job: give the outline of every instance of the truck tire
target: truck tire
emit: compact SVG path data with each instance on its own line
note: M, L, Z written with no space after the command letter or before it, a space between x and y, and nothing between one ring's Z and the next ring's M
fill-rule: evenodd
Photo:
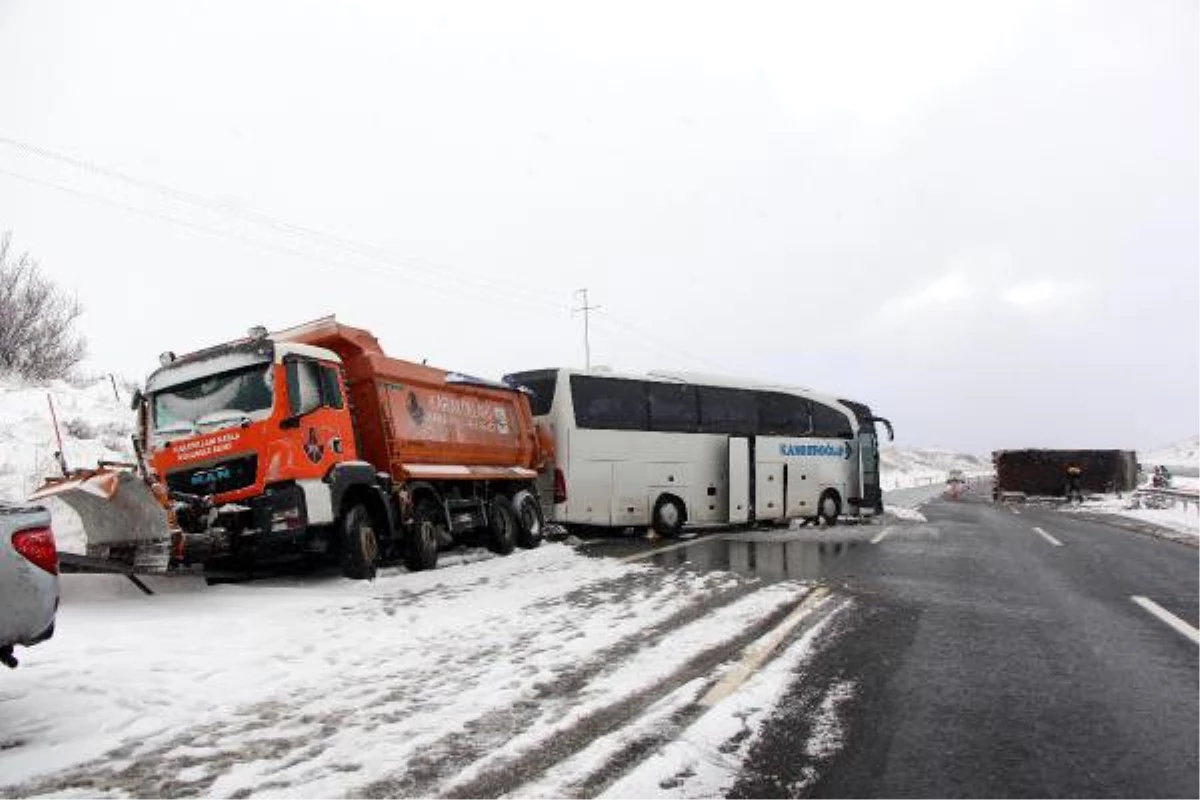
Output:
M653 530L660 536L664 538L676 538L682 530L685 518L685 510L682 503L679 499L669 495L663 495L658 498L653 509L651 521Z
M341 520L341 563L343 575L347 578L365 580L375 578L379 553L379 542L370 513L366 506L356 502L345 512Z
M841 505L837 493L831 490L828 490L821 495L818 504L818 516L817 521L822 522L831 527L836 525L841 512Z
M439 542L438 527L445 527L439 503L427 497L418 501L414 513L414 527L411 535L406 538L405 557L406 567L411 571L420 571L436 568L439 551Z
M532 549L538 547L543 539L545 526L540 503L535 495L529 491L521 490L512 498L512 507L518 523L516 542L519 547L526 549Z
M517 532L519 525L510 500L502 495L496 495L492 500L490 506L489 524L490 534L488 548L499 555L506 555L512 552L516 544Z

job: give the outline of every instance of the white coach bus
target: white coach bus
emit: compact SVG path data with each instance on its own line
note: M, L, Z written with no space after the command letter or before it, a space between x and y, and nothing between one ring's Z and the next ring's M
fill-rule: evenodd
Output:
M663 536L676 536L685 524L738 524L799 518L834 524L841 515L868 515L882 511L876 421L885 424L891 437L891 423L873 416L867 406L799 388L747 383L721 378L657 372L639 376L560 368L513 373L505 381L528 389L535 418L551 427L557 445L553 467L542 474L539 489L547 519L561 524L615 527L650 526Z

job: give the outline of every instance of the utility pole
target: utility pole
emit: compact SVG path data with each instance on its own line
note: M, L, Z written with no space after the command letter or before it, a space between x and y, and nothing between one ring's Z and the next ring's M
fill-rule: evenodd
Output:
M585 358L585 369L590 371L590 351L589 328L589 312L603 307L598 305L593 306L588 304L588 289L584 288L576 291L575 295L581 299L581 303L580 307L572 309L572 314L579 312L583 312L584 324Z

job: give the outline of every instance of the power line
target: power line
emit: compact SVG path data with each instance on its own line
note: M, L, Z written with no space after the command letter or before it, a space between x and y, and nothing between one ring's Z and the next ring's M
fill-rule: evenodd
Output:
M164 196L174 201L198 207L214 213L236 218L288 235L316 240L328 246L344 250L358 256L411 272L455 273L462 280L490 286L495 293L511 298L519 297L528 302L538 303L562 312L570 310L560 302L538 292L487 276L408 257L399 257L378 247L308 226L250 210L233 207L226 203L203 195L134 176L129 173L0 134L0 143L32 155L64 164L80 170Z
M289 246L264 241L242 234L223 229L197 223L171 215L132 205L93 193L81 190L55 182L14 172L0 167L0 174L13 178L88 200L220 238L226 239L278 254L299 257L313 262L322 268L332 270L337 267L367 269L378 275L393 278L398 276L377 267L319 255ZM409 277L404 279L438 292L454 297L464 293L473 294L484 299L493 298L493 292L481 292L477 287L467 286L446 287L422 279Z
M374 262L417 274L416 283L443 294L457 296L465 293L492 299L499 297L531 307L584 313L585 343L585 362L590 369L590 312L602 307L588 305L586 289L580 291L583 297L582 308L571 308L543 294L488 277L407 257L398 257L378 247L255 211L233 207L222 201L135 176L123 171L0 134L0 143L28 154L67 165L73 168L155 193L172 200L303 239L313 240ZM263 241L249 236L194 222L175 216L132 205L51 181L0 169L0 174L210 235L266 250L307 259L329 268L331 259L291 247ZM598 315L598 322L622 328L636 336L657 344L661 348L721 371L706 358L690 353L674 344L610 313ZM464 279L447 288L423 279L428 273L454 273ZM394 277L389 271L374 270L379 274Z

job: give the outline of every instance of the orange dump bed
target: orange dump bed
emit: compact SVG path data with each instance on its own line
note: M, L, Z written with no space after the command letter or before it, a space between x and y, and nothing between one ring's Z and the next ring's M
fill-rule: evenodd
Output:
M398 479L531 479L548 454L549 440L535 429L527 397L517 391L471 377L385 356L375 337L365 330L342 325L331 317L273 335L274 339L308 344L330 350L340 355L345 368L360 454L378 469L388 472Z

